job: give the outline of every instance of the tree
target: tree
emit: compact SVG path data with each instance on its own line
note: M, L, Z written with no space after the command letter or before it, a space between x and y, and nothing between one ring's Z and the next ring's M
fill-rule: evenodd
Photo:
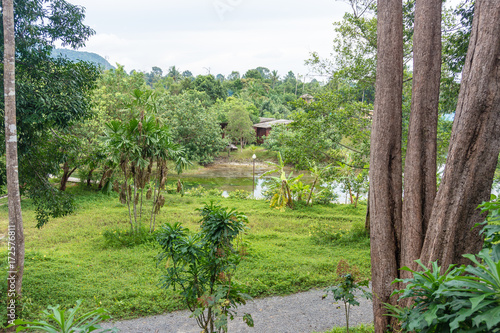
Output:
M221 82L216 80L213 75L205 75L207 76L198 75L193 82L193 88L198 91L206 92L214 102L220 99L224 100L227 96L227 92L223 88Z
M228 124L226 130L227 135L232 138L236 140L240 141L241 151L242 151L245 142L254 142L256 135L255 131L252 126L253 124L250 118L249 112L242 106L237 105L231 109L228 115Z
M212 101L208 95L203 92L189 91L177 96L173 96L165 94L161 94L158 99L160 118L163 123L168 124L171 128L172 136L172 140L176 143L184 147L189 160L197 162L201 164L207 164L213 162L214 158L227 144L227 140L223 139L221 129L216 112L209 106Z
M466 253L477 253L483 243L477 230L472 230L473 226L484 218L476 207L483 201L488 201L500 147L500 26L494 23L500 19L500 2L485 0L477 0L468 51L466 59L443 179L433 202L419 258L425 266L436 259L444 270L452 263L459 264L467 261L461 256ZM378 333L386 329L388 321L383 315L382 301L395 305L388 282L398 277L402 250L419 240L400 236L410 229L423 230L423 219L411 220L402 230L401 213L401 182L400 153L398 148L400 124L394 122L400 115L400 89L395 89L394 82L400 82L402 69L394 66L402 63L402 35L393 31L399 31L402 24L399 19L401 12L398 1L379 3L377 83L374 120L372 130L372 148L370 178L371 247L372 259L372 275L373 291L377 296L374 301L375 328ZM415 49L433 41L429 27L435 27L435 16L422 14L428 9L438 5L439 1L417 0L415 20ZM435 65L435 55L414 68L415 72L422 70L423 74ZM428 165L411 166L421 168L420 176L405 178L405 183L421 179L434 170L426 170ZM410 133L420 130L428 124L412 121ZM437 88L433 84L427 93L416 93L425 98L430 98ZM423 208L433 195L414 200ZM407 154L411 155L424 144L408 146ZM417 184L422 189L428 190L427 184L421 187ZM435 113L427 119L437 117ZM422 42L425 35L428 40Z
M19 187L18 166L16 114L15 57L14 5L12 0L4 0L2 4L3 8L4 63L5 128L6 150L6 163L8 196L9 218L8 239L10 244L14 244L9 246L9 263L8 286L14 285L14 288L10 287L8 291L8 309L14 304L14 311L8 313L9 323L16 319L16 313L19 314L20 308L15 304L20 302L22 289L22 284L24 269L24 258L25 254L23 226Z
M74 63L64 58L51 58L51 52L57 40L64 46L75 48L83 46L87 38L93 34L93 30L83 24L84 14L83 8L70 4L63 0L44 0L42 1L15 1L16 71L16 86L17 96L16 107L18 115L17 121L19 158L19 172L20 182L25 185L21 188L22 194L31 197L36 207L38 226L42 226L49 217L61 216L70 212L72 208L70 197L54 189L47 179L49 174L57 174L60 169L57 149L50 145L54 142L49 140L52 129L64 129L69 127L72 123L87 118L89 109L90 91L94 86L98 71L92 64L82 62ZM4 97L0 96L0 106L3 111ZM3 47L3 32L1 38Z

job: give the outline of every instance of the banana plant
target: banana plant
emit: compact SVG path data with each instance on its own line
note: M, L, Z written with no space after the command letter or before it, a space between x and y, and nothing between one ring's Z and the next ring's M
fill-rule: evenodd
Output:
M267 162L269 166L274 168L264 173L261 178L269 175L275 173L279 173L281 177L270 177L271 181L270 188L274 193L270 201L270 206L278 209L283 210L288 206L288 207L293 209L293 198L290 190L290 186L296 183L302 178L303 174L301 174L297 177L293 177L293 171L286 177L285 166L281 155L279 151L277 154L278 160L278 164L271 162Z

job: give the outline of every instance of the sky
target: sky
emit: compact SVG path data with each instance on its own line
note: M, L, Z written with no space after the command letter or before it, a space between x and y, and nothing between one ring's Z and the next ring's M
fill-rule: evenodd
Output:
M189 70L195 75L210 73L216 75L220 73L226 76L233 71L238 71L243 75L247 70L260 66L275 70L283 77L290 70L310 80L313 74L303 63L314 50L324 57L328 57L332 50L332 41L334 37L333 22L341 20L344 14L350 7L346 2L331 0L226 0L76 0L70 0L71 3L85 7L86 13L85 23L97 31L80 50L96 53L104 57L113 65L117 63L125 66L127 72L133 69L148 72L155 66L159 67L166 73L169 67L175 65L179 71Z

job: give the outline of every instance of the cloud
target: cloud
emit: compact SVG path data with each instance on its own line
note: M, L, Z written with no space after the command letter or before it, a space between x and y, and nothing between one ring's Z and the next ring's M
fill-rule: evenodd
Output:
M332 21L340 20L347 7L345 3L328 0L310 0L307 4L303 1L279 0L270 1L258 0L208 0L170 1L142 0L139 7L136 1L116 0L97 1L93 0L81 0L80 3L88 9L86 23L96 30L97 34L88 41L85 51L94 52L109 58L110 63L117 62L125 66L127 70L133 69L150 71L152 66L159 66L164 70L173 65L184 70L190 70L196 74L203 74L207 72L205 68L211 68L212 74L221 73L227 75L234 69L243 73L248 69L262 66L277 70L283 74L291 70L295 72L307 73L304 62L312 51L317 51L325 57L330 54L333 37ZM222 13L217 12L216 5L225 5L226 11Z

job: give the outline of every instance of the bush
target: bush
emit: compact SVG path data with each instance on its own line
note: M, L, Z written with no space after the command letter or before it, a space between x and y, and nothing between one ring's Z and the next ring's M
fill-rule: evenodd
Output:
M162 250L158 257L158 265L165 259L167 264L161 279L163 289L179 288L185 304L189 308L203 332L209 333L220 332L227 332L228 320L235 318L237 305L244 304L250 297L245 292L245 287L234 280L234 274L238 265L243 257L242 252L235 244L246 228L248 221L247 217L243 214L211 202L207 204L200 210L201 220L201 231L193 235L179 223L164 225L157 238ZM243 319L249 326L253 326L253 320L249 314L244 314Z
M238 199L248 199L252 197L252 193L248 191L244 190L234 190L236 191L229 192L228 195L229 198Z
M339 195L333 191L332 187L323 187L322 190L315 194L313 198L313 203L316 204L326 205L331 203L334 202L338 201Z
M427 332L500 332L500 307L498 295L500 295L500 226L492 224L484 227L482 232L485 236L484 247L477 255L467 254L463 256L473 261L474 265L456 267L452 264L443 274L437 262L432 262L429 268L417 261L422 268L422 271L414 271L406 267L402 268L413 273L412 279L396 279L394 283L405 283L407 287L403 290L396 290L394 294L401 294L400 299L409 298L414 299L414 303L408 308L403 308L386 304L392 315L401 322L401 327L404 331ZM500 223L500 202L491 202L480 205L483 211L489 210L490 214L487 220L490 223ZM493 195L493 200L497 199Z
M202 197L207 195L207 190L201 185L196 186L198 187L194 187L189 189L185 191L185 195L198 197Z
M109 248L113 248L132 247L142 244L155 242L155 234L150 232L145 228L140 228L139 232L135 232L129 229L125 230L117 229L104 231L103 235L105 242L105 247Z

